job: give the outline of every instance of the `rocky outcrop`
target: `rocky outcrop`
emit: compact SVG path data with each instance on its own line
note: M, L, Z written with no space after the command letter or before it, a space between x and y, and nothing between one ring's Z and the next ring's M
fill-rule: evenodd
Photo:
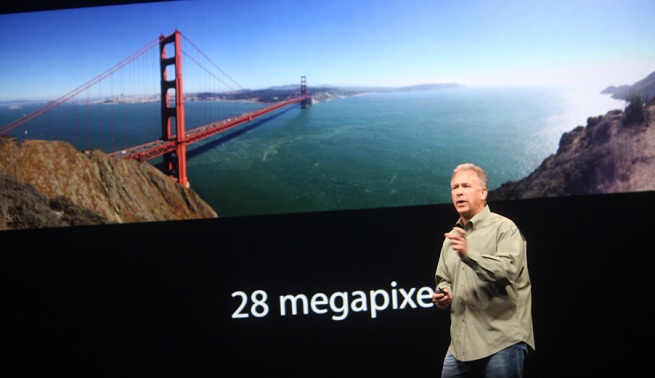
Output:
M630 92L632 91L641 95L645 101L655 98L655 71L645 78L631 85L609 86L600 93L605 94L610 94L614 98L620 100L625 100Z
M655 190L655 106L652 102L646 110L645 122L636 124L624 123L624 113L620 110L612 111L603 116L590 117L586 126L580 126L562 135L557 153L546 158L537 169L528 176L520 180L505 183L499 188L489 192L489 200L500 200L613 193Z
M58 197L50 199L31 185L16 180L0 172L0 230L15 229L22 229L104 224L108 223L107 219L100 216L87 209L77 206L65 197Z
M7 138L0 138L0 174L3 180L0 189L0 228L42 227L88 224L178 220L217 217L217 213L193 191L180 185L149 164L113 158L98 150L80 152L68 143L59 141L28 141L20 142Z

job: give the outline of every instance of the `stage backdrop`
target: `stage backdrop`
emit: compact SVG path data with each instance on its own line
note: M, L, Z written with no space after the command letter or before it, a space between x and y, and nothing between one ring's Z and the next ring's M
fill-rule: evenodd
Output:
M450 229L457 215L449 205L293 215L2 232L2 237L3 370L22 373L122 373L219 374L363 375L374 374L405 376L437 374L448 344L449 315L428 304L443 231ZM648 308L651 216L655 202L652 193L490 203L491 209L514 219L528 240L528 262L533 284L533 311L537 350L530 358L529 371L534 375L653 372L648 360L654 350L647 341L654 335Z

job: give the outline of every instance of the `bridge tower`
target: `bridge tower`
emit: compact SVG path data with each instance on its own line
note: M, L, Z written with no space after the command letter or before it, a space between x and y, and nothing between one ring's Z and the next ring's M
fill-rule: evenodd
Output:
M159 42L160 46L161 98L162 141L175 141L176 150L163 155L165 173L177 178L178 182L185 187L189 187L186 166L185 116L184 109L184 99L182 75L181 33L177 30L168 37L162 35ZM167 47L170 43L174 45L174 55L167 56ZM171 74L174 78L168 78Z
M307 91L306 81L306 77L305 76L301 76L301 80L300 95L304 98L301 103L301 108L305 109L309 106L310 98Z

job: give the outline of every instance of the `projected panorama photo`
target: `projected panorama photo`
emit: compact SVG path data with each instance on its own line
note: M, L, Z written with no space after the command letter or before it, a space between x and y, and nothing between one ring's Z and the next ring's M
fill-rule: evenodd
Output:
M0 83L0 220L1 230L318 212L441 204L450 203L449 183L453 167L469 161L487 169L491 201L646 191L655 190L652 170L655 145L655 36L649 27L655 4L634 0L595 2L572 0L542 3L515 1L444 2L423 0L302 2L226 1L163 2L7 13L0 14L0 32L4 41Z

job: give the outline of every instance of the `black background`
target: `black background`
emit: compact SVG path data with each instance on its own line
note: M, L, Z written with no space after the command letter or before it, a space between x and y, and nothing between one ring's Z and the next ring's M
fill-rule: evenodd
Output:
M4 310L2 368L20 372L119 373L160 373L180 375L211 373L329 375L336 374L437 375L448 343L449 314L432 308L381 311L375 320L366 313L351 313L344 321L333 321L330 314L280 317L274 308L265 318L231 319L240 301L230 295L235 291L267 290L271 305L277 295L288 294L389 289L392 280L405 288L431 286L443 234L458 217L451 205L413 207L256 217L0 232L2 251L2 302ZM528 369L532 376L599 374L622 375L652 373L653 338L651 275L653 192L490 203L491 210L513 218L527 238L529 267L533 284L533 312L537 349L530 357Z

